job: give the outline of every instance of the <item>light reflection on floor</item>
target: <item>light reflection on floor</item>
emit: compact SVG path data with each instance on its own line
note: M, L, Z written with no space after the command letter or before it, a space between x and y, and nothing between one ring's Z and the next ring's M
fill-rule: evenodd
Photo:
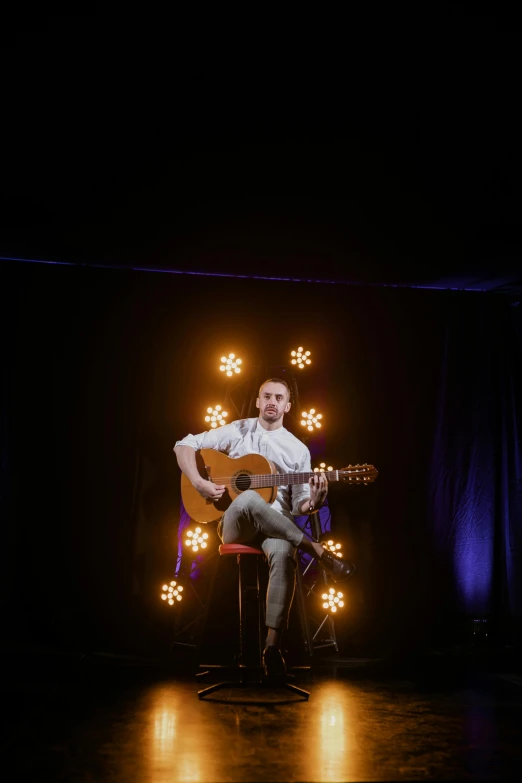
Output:
M287 691L221 691L219 701L197 699L198 683L190 678L131 682L108 686L95 675L89 684L55 694L45 706L45 720L18 732L10 738L10 761L14 762L18 779L38 779L42 769L53 782L79 780L118 783L228 783L267 781L339 781L437 779L492 779L505 776L506 771L522 768L522 747L517 734L522 703L521 687L508 699L479 688L448 689L430 693L419 692L411 682L358 682L327 677L303 684L311 691L309 702L296 699ZM263 697L265 704L232 703L236 698L250 699Z

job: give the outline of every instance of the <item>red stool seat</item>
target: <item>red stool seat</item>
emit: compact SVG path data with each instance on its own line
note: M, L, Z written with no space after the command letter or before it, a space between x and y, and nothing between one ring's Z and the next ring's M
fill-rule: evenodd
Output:
M264 552L260 549L241 544L221 544L219 547L219 555L239 555L243 554L248 555L264 555Z

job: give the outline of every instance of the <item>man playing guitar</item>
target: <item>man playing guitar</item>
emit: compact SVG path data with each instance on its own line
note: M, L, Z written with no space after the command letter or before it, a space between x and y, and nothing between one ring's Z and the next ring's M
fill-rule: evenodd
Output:
M218 533L224 544L240 543L260 546L267 557L269 568L269 579L266 600L266 616L267 634L263 660L266 677L282 677L287 671L281 651L281 635L287 624L295 587L296 552L300 549L318 560L319 564L330 573L336 582L347 580L355 571L354 565L331 554L320 543L308 538L295 523L293 517L315 513L325 502L328 490L328 481L324 473L313 473L308 483L279 486L275 500L270 505L253 489L246 489L229 505L218 525ZM272 462L280 474L311 472L311 461L309 449L283 426L283 416L291 409L290 390L285 380L270 378L261 385L256 403L259 413L258 417L234 421L227 425L196 435L190 434L176 442L174 449L180 468L202 498L213 503L221 499L226 487L201 476L196 464L196 452L202 449L214 449L235 458L254 453L261 454Z

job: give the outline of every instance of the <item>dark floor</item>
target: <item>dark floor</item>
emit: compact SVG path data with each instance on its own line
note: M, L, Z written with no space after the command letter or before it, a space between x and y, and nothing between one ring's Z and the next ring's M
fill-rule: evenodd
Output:
M341 781L441 779L482 780L518 778L522 770L522 677L504 666L495 671L450 657L391 665L387 662L339 659L319 665L308 679L302 676L299 683L310 690L309 702L301 701L287 691L221 691L200 702L195 677L178 666L99 656L90 658L44 653L11 650L3 653L1 698L5 722L1 746L3 780L138 783L238 781ZM233 699L249 701L261 698L264 704L231 703Z

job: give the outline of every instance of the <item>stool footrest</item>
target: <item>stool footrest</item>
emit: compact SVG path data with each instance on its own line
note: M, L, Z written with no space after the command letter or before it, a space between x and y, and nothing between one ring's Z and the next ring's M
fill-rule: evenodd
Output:
M217 682L197 692L200 700L214 692L226 688L249 688L259 686L263 688L278 689L287 689L297 694L307 701L310 695L309 692L291 683L284 681L276 684L268 682L263 679L256 683L252 681L234 680ZM261 700L259 703L263 703Z

